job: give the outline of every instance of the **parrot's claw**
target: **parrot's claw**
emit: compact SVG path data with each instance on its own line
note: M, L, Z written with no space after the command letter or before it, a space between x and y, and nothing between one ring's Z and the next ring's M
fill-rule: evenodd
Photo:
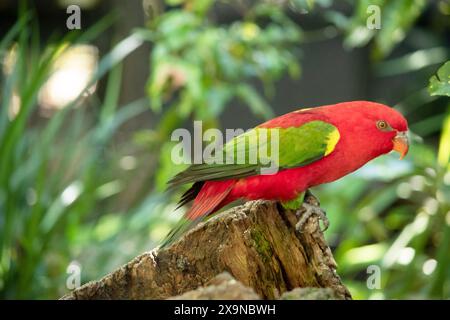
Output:
M317 206L305 202L302 204L302 208L297 211L296 214L299 219L299 220L296 224L296 230L301 233L304 231L304 226L308 219L312 216L316 216L319 220L319 221L322 221L324 228L320 230L323 232L327 230L329 226L329 221L324 210ZM319 223L318 225L320 229L320 222Z

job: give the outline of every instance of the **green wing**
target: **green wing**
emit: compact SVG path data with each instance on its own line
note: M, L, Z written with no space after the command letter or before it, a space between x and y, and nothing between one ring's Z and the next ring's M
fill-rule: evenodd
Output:
M256 175L275 173L280 170L290 168L304 166L318 160L331 153L334 149L340 137L338 129L334 126L323 121L310 121L298 127L280 128L255 128L234 138L227 143L212 157L205 159L205 163L192 165L184 171L175 176L169 183L173 186L200 181L233 179Z

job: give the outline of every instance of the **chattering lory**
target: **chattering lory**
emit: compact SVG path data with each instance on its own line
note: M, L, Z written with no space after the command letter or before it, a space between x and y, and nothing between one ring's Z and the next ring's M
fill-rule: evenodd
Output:
M358 169L373 159L396 150L402 159L408 152L407 121L399 112L388 106L378 103L366 101L353 101L329 105L297 110L275 118L263 123L226 143L221 150L225 157L236 156L235 150L243 151L247 161L224 161L217 163L209 161L199 164L193 164L173 178L169 183L172 188L185 184L194 183L182 197L178 205L182 206L192 201L192 205L185 213L185 220L191 225L212 214L224 206L238 199L251 200L262 199L280 201L286 208L295 209L304 208L302 222L312 214L317 214L327 226L327 221L323 211L319 208L302 202L309 188L337 180ZM257 161L249 162L250 153L269 144L268 139L260 139L263 131L277 129L277 147L278 157L274 158L277 166L276 172L264 174L264 164L271 162L259 153ZM172 241L185 227L179 226L166 238L166 244Z

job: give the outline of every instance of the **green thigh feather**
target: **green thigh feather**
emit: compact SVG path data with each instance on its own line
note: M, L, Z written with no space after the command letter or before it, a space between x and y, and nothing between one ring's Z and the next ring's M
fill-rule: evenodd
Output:
M290 210L295 210L299 209L302 205L304 200L305 194L305 192L302 192L298 194L297 198L293 199L294 200L285 201L281 202L283 208Z

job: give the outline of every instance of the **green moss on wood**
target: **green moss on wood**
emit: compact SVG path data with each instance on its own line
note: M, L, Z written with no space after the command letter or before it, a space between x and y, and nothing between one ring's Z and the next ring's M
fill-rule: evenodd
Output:
M264 261L268 261L271 257L273 253L273 251L269 241L265 238L264 234L259 228L255 228L255 229L251 231L251 236L254 242L254 246L259 255L263 258Z

